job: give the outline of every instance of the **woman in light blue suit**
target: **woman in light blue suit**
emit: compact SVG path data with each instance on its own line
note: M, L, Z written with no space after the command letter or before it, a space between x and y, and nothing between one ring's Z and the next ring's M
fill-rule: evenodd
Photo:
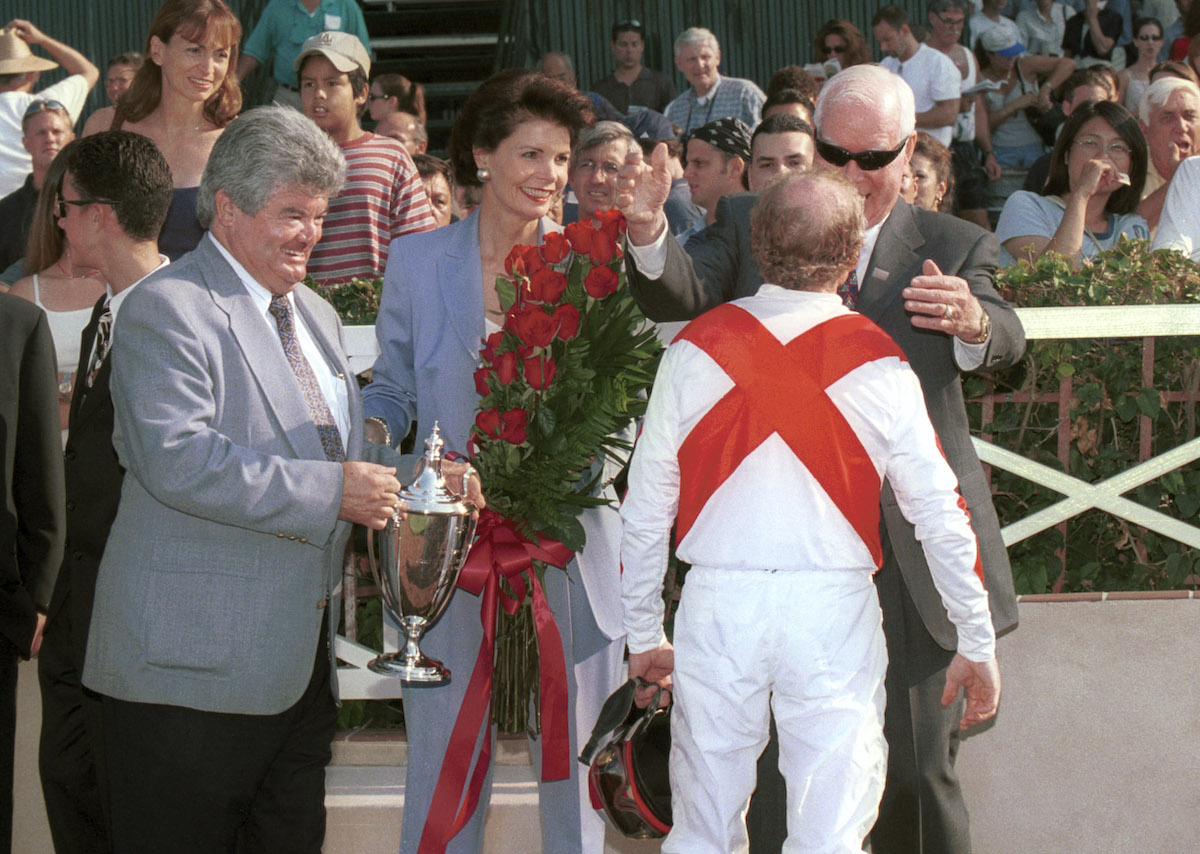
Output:
M449 146L456 182L483 187L479 208L464 220L441 229L400 238L391 244L377 329L381 352L363 399L369 431L384 432L374 419L385 421L392 437L404 437L414 419L423 435L437 420L450 449L465 453L479 398L472 375L479 366L482 340L504 321L495 282L513 245L532 245L558 226L546 215L565 184L572 145L590 114L590 102L576 91L532 71L508 70L486 81L460 110ZM609 507L584 513L587 546L564 574L552 568L546 573L546 593L562 636L568 667L571 749L577 757L605 699L623 679L623 634L619 589L619 516ZM446 749L482 640L478 599L460 591L421 643L424 651L450 668L453 681L440 687L406 686L404 705L409 748L401 852L417 852ZM569 780L539 784L543 853L601 854L604 825L590 805L580 765L572 759ZM484 816L491 790L490 772L474 816L446 847L452 854L474 854L482 849ZM483 739L495 737L490 727L484 727L476 754ZM534 769L541 768L536 741Z

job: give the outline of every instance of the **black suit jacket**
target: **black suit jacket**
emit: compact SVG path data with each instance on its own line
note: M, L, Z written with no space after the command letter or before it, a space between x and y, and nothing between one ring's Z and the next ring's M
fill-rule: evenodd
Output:
M922 210L899 201L882 227L864 277L856 309L888 333L904 351L921 383L930 417L966 501L979 542L993 621L998 634L1017 625L1017 609L1010 567L986 479L970 438L959 370L953 358L953 339L943 333L914 329L899 292L918 274L925 259L933 259L944 273L963 277L988 313L993 328L980 370L994 370L1014 364L1025 350L1024 331L1013 309L996 292L992 282L1000 247L994 235L958 218ZM746 193L723 198L718 205L715 223L688 244L686 253L673 239L667 239L667 261L661 280L648 279L638 271L631 252L626 255L632 293L650 318L661 321L689 319L722 302L755 293L763 281L750 249L750 214L758 195ZM889 487L885 486L882 502L883 523L908 588L931 636L945 649L956 649L958 636L948 618L911 525L903 517Z
M63 528L63 477L55 351L44 311L26 300L0 293L0 475L4 488L4 508L0 520L0 633L22 656L28 656L36 624L36 610L47 608L62 554Z
M124 473L112 444L114 410L109 388L110 359L105 360L92 387L87 387L86 374L99 319L105 300L103 296L96 304L91 318L81 335L80 361L69 413L69 434L64 456L66 480L66 539L63 558L50 606L48 631L52 631L56 621L65 620L72 626L72 660L82 669L99 565L118 505Z

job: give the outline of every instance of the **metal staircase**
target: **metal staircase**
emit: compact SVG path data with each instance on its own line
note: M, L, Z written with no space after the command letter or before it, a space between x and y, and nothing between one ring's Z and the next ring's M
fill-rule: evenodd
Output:
M525 30L526 0L360 0L375 56L371 75L388 72L399 73L425 87L430 151L445 151L456 110L483 80L500 68L523 61L524 48L518 35Z

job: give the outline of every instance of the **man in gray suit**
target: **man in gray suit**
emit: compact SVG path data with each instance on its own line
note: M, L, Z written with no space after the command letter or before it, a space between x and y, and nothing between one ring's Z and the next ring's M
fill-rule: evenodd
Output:
M854 276L838 293L897 341L920 380L930 417L967 505L980 548L982 574L997 635L1016 627L1017 615L1011 573L989 489L970 436L959 374L967 370L990 371L1013 364L1024 351L1024 332L1012 308L996 293L992 281L999 251L995 236L957 218L913 208L899 200L900 181L915 143L913 92L897 77L875 66L856 66L833 77L823 88L815 117L817 164L841 170L864 198L867 238ZM888 487L882 497L884 560L877 579L889 656L885 734L889 744L888 774L878 821L870 835L875 854L965 854L970 848L967 811L954 769L963 706L953 677L954 634L911 525L904 520ZM763 281L750 252L749 214L757 198L753 193L729 196L719 203L716 223L684 251L667 238L660 203L670 185L662 152L656 151L647 165L631 153L618 187L618 203L628 220L630 283L634 294L651 319L687 320L723 301L755 293ZM771 808L750 810L751 851L777 851L785 835L782 781L767 751L759 766L757 801L773 801Z
M300 283L327 206L344 181L345 162L335 145L310 120L289 109L270 107L248 112L229 126L214 147L201 183L197 214L209 231L196 250L144 280L125 300L113 332L111 388L116 410L115 446L128 474L99 571L83 681L101 696L114 851L126 852L319 852L324 838L324 771L336 720L332 639L343 554L352 522L382 529L397 504L397 470L362 458L399 460L392 451L365 445L356 379L344 352L340 325L332 308Z

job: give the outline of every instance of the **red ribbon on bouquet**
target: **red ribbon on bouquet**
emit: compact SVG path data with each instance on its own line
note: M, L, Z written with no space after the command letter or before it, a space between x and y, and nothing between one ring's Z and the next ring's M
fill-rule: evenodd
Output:
M513 616L530 595L539 652L540 709L543 741L542 780L567 779L573 759L569 741L569 717L565 657L558 629L533 566L533 559L564 568L574 553L559 541L542 537L540 545L518 533L513 522L486 508L481 513L474 542L456 586L474 595L482 594L481 611L483 642L450 737L421 838L418 854L443 854L448 843L474 814L490 763L492 739L486 736L468 786L467 775L482 726L490 720L498 606ZM503 576L516 595L509 595L499 583Z

